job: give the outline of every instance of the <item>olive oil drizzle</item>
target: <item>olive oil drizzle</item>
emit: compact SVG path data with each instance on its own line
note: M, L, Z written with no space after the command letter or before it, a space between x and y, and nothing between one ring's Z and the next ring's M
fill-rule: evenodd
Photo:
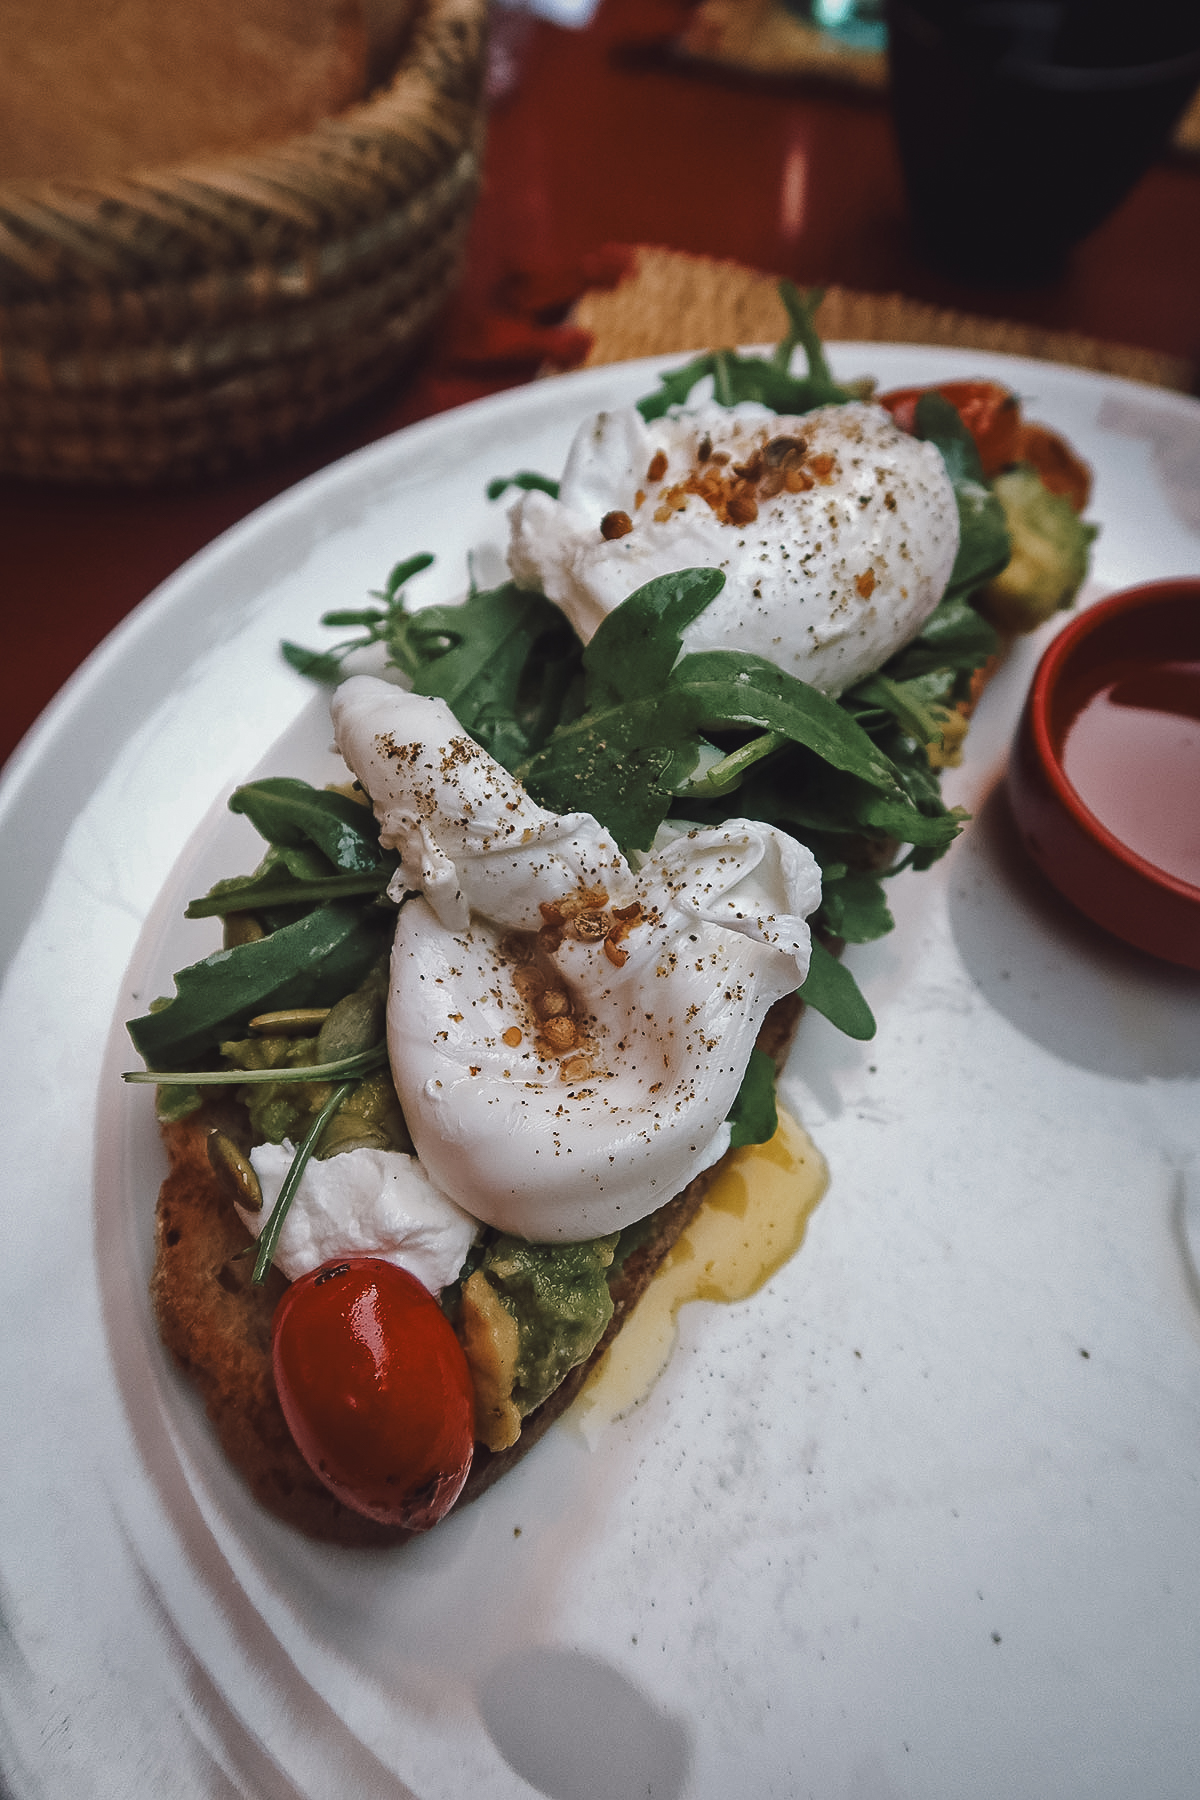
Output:
M677 1336L677 1316L681 1306L698 1299L731 1303L751 1297L800 1248L811 1216L829 1183L825 1160L802 1127L781 1109L777 1131L769 1142L732 1151L696 1219L681 1236L583 1390L573 1410L573 1418L590 1442L644 1398L667 1365Z

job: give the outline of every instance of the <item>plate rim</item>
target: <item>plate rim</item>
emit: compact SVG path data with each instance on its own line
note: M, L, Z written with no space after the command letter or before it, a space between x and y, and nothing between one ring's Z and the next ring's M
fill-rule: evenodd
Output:
M142 634L150 634L195 580L202 579L210 568L217 570L225 558L238 554L243 542L252 542L262 530L285 522L295 508L309 505L325 489L353 483L364 469L369 473L386 468L401 441L407 447L427 442L431 432L452 434L481 413L523 412L532 394L540 401L569 388L576 393L594 384L602 388L617 372L632 380L634 374L685 360L653 357L628 364L608 365L489 397L396 432L315 473L247 516L185 563L130 614L89 658L43 715L47 736L69 732L94 699L94 687L102 687L111 662L120 662L127 642L137 645ZM969 358L978 370L1002 365L1006 369L1043 368L1111 393L1116 385L1159 400L1182 401L1189 417L1200 417L1200 402L1143 384L1059 364L1033 363L1031 359L961 351L954 347L850 344L829 346L836 354L934 352L959 368ZM0 829L4 828L4 805L9 789L0 785ZM46 879L54 873L61 840L56 840ZM36 748L43 738L35 725L37 736ZM201 822L191 821L193 831Z

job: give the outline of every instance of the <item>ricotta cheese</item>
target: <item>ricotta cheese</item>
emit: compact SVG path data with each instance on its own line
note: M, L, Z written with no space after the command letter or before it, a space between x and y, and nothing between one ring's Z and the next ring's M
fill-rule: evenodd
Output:
M832 696L871 672L916 634L944 592L958 548L958 516L954 493L938 449L901 431L882 407L850 402L790 418L754 405L710 407L645 423L634 406L599 414L579 429L569 454L557 500L537 490L523 495L510 512L509 566L517 583L546 592L587 642L607 613L652 577L690 567L714 567L726 574L725 588L684 633L684 653L723 648L758 654Z
M435 1294L458 1277L478 1228L477 1222L436 1189L417 1159L404 1153L359 1147L307 1164L283 1224L275 1259L291 1281L330 1260L351 1256L375 1256L407 1270ZM286 1142L256 1146L249 1155L263 1191L263 1208L255 1214L239 1208L243 1220L256 1239L269 1219L294 1156L294 1147Z

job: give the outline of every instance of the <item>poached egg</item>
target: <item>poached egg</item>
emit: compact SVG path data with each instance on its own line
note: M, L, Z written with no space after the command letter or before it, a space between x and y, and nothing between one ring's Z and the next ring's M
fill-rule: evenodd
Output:
M419 1159L436 1187L476 1219L535 1241L582 1240L613 1232L656 1209L724 1154L731 1135L726 1123L766 1010L804 982L811 948L806 918L820 903L820 871L808 848L761 822L734 818L711 830L667 830L636 873L593 816L546 811L466 734L444 701L415 695L372 677L354 677L336 691L332 710L338 749L372 799L384 843L401 854L391 895L402 900L392 954L387 1031L392 1073Z
M539 491L526 492L510 511L509 565L518 584L541 590L562 608L585 643L612 609L655 576L690 567L718 567L726 576L725 588L684 632L683 653L722 649L758 654L829 695L836 695L875 669L917 633L944 593L959 543L955 494L938 449L901 431L882 407L856 401L789 418L749 403L730 409L712 405L646 423L634 406L598 414L580 428L573 441L556 500Z

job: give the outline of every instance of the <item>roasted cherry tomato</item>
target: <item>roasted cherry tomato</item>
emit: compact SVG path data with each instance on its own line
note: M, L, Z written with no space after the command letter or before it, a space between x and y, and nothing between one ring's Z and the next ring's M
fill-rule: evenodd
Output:
M1021 458L1022 424L1019 401L1009 390L996 383L980 381L961 381L896 390L877 396L877 402L889 411L902 429L913 432L917 402L929 390L938 393L955 407L976 444L985 476L990 477Z
M1091 493L1092 473L1090 467L1077 456L1065 439L1045 426L1027 422L1022 429L1019 456L1020 461L1031 464L1037 471L1045 487L1051 492L1066 498L1076 513L1082 513L1086 508Z
M890 391L876 398L904 431L914 431L916 406L923 393L935 391L954 405L976 444L985 476L990 477L1019 461L1034 466L1046 489L1067 499L1077 513L1085 511L1091 491L1091 471L1061 436L1041 425L1022 420L1019 400L1001 385L989 382L950 382L931 388L916 387Z
M326 1264L292 1283L278 1306L273 1327L273 1362L278 1395L295 1443L318 1478L347 1506L380 1521L420 1531L434 1525L455 1502L467 1477L473 1454L474 1397L471 1378L462 1348L436 1300L413 1275L378 1258L354 1257Z

